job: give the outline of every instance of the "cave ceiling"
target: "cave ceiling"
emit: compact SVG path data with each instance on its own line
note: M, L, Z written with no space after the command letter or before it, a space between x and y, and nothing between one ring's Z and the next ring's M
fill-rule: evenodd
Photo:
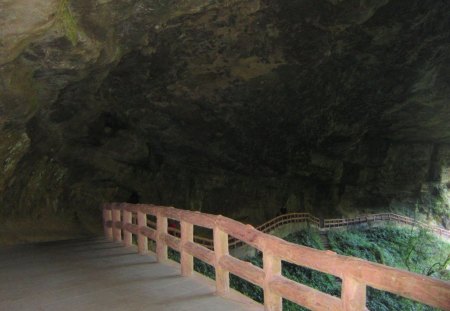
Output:
M450 173L450 2L445 0L406 1L398 0L324 0L270 1L262 0L210 1L202 0L168 1L145 0L89 1L0 0L4 9L0 11L0 160L3 164L0 182L0 214L12 218L30 214L32 219L63 219L69 223L77 221L92 229L98 219L98 205L104 201L124 201L137 196L141 202L158 203L234 216L244 221L258 222L271 217L283 206L290 211L309 211L323 215L347 215L382 209L415 208L419 202L424 213L430 213L426 204L439 202L438 217L448 219Z

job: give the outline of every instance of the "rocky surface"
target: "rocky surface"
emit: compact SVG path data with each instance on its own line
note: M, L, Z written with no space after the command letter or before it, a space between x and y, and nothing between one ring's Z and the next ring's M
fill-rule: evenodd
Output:
M282 206L293 211L308 211L325 216L351 215L381 210L392 210L409 214L419 212L430 220L449 226L450 175L450 2L437 0L364 0L328 0L274 1L258 0L212 1L104 0L52 1L0 0L0 202L0 222L4 224L4 240L23 240L35 236L75 235L80 227L91 232L99 229L99 202L126 200L167 204L184 208L228 215L243 221L258 223L275 215Z

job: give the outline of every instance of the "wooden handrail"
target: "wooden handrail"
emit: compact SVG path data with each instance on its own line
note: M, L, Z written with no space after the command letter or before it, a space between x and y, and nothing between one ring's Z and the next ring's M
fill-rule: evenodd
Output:
M114 203L103 205L103 221L106 235L109 239L129 245L129 234L138 234L138 251L145 250L148 237L156 242L156 254L159 262L167 261L167 250L168 246L177 250L182 254L182 275L190 275L194 266L190 256L198 258L214 266L216 271L216 289L219 294L226 294L229 290L229 276L230 272L263 288L265 311L282 311L282 297L313 310L364 310L366 303L366 287L370 286L377 289L390 292L435 307L450 311L450 283L402 270L393 268L352 257L338 255L329 251L322 251L291 243L260 231L250 225L246 225L226 217L176 209L172 207L167 207L141 204ZM343 282L341 298L335 297L290 280L281 275L281 261L313 269L339 277ZM263 270L228 254L229 236L257 248L263 255ZM192 225L214 229L214 251L196 243L192 235ZM181 237L169 234L167 218L179 220L182 226ZM145 221L147 215L157 216L157 230L148 227ZM128 213L138 214L138 225L131 225L132 221ZM285 214L280 218L285 219ZM122 236L127 237L124 241Z
M323 227L320 226L320 219L308 213L290 213L288 214L280 215L256 227L257 230L265 233L269 233L283 225L289 224L302 223L306 222L319 228L325 230L343 227L347 227L351 225L373 222L384 221L392 221L403 224L424 228L431 231L435 234L448 239L450 238L450 231L437 226L433 226L422 222L420 222L408 217L391 213L384 213L364 215L353 218L324 219ZM213 239L205 237L194 235L194 241L210 249L213 249ZM245 243L235 238L231 237L229 239L229 245L230 249L235 249L245 244ZM182 236L179 228L168 227L168 232L173 235L178 237ZM179 220L179 215L173 211L169 218ZM150 228L156 228L156 223L149 220L147 222ZM204 228L208 226L206 222Z
M378 214L373 214L361 216L353 218L345 219L325 219L323 228L327 229L331 228L344 227L349 225L365 223L372 221L386 221L386 220L395 222L414 226L427 229L436 234L443 237L450 238L450 231L437 226L430 225L405 216L400 215L391 213L380 213Z

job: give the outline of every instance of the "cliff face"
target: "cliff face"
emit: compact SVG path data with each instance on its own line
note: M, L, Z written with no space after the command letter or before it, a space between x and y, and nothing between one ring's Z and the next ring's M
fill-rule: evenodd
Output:
M263 0L209 1L203 0L167 1L148 0L84 1L0 0L5 9L0 12L0 215L9 239L75 234L80 226L91 231L98 227L100 216L98 206L101 201L137 200L229 215L240 220L257 223L273 216L284 206L290 211L309 211L319 215L348 215L380 210L418 211L445 225L449 218L450 189L450 5L449 1L337 0L267 1Z

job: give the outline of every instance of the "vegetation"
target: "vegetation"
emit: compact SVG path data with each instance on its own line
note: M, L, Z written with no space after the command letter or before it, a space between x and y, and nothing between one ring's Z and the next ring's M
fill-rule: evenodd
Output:
M60 0L57 13L57 20L61 23L67 37L71 42L74 47L78 42L78 29L77 22L71 11L70 6L69 0Z
M411 271L446 280L450 280L449 272L446 268L450 262L450 244L442 241L426 231L412 228L386 226L364 229L356 229L345 231L329 231L327 235L329 240L331 250L343 255L353 256L399 268L406 269ZM341 280L334 276L288 263L283 262L282 274L288 278L334 296L341 296ZM430 307L396 295L374 289L369 287L367 292L368 308L373 311L406 310L430 311L435 309ZM317 229L307 228L284 238L291 242L319 249L324 249ZM257 301L263 303L263 293L262 289L236 276L230 275L230 286ZM194 270L211 278L215 278L213 267L199 260L194 259ZM289 301L283 300L283 309L288 311L307 310ZM260 253L255 256L246 260L262 268L262 257ZM169 258L179 262L180 254L169 248Z
M353 256L399 268L405 269L414 272L447 280L450 280L450 276L445 267L449 262L450 244L439 239L424 229L386 226L381 228L372 228L365 230L335 231L330 231L328 234L331 249L340 254Z
M449 275L446 266L449 262L450 244L444 242L422 229L386 226L381 228L370 228L366 230L330 231L328 234L331 249L340 254L353 256L365 259L371 261L443 279L449 281ZM368 287L368 306L370 310L435 310L432 308L389 293L376 290Z

